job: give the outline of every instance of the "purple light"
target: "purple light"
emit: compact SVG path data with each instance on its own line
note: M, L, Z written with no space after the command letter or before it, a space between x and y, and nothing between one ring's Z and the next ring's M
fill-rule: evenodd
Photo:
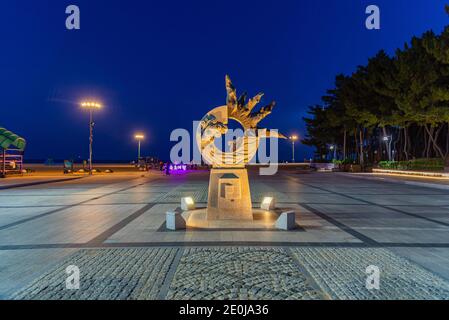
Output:
M187 171L187 165L183 164L172 164L169 166L169 170L172 171L177 172L181 172L179 171L183 172Z

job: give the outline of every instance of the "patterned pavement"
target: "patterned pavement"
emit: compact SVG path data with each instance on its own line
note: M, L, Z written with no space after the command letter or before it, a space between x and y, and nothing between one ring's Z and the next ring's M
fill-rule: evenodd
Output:
M62 299L130 299L134 300L147 299L205 300L304 300L327 299L449 299L449 282L410 262L384 249L336 248L295 248L291 249L275 248L228 247L226 248L190 248L100 249L80 250L27 287L16 294L13 299L57 300ZM380 269L380 288L371 290L366 289L366 267L375 263ZM66 268L72 264L80 269L80 290L66 290Z
M71 181L9 189L0 191L0 299L182 299L255 299L304 300L321 299L449 299L449 199L447 191L415 186L349 178L335 174L319 174L301 175L284 172L272 177L251 177L251 195L255 205L265 196L275 196L280 208L293 208L297 213L297 223L301 228L291 232L276 231L226 230L206 231L202 230L170 231L164 227L165 211L178 205L180 196L192 196L200 205L207 201L207 172L168 177L152 174L146 176L81 179ZM77 266L80 271L80 290L66 289L67 266ZM379 267L380 288L369 290L366 286L367 275L366 268L371 265Z
M296 248L292 250L297 259L303 263L304 267L323 290L333 299L343 299L347 300L362 299L370 300L407 299L449 299L449 283L440 277L435 275L421 267L384 249L367 248ZM379 267L379 289L367 290L366 285L367 275L366 269L369 265Z
M99 250L94 249L90 250L80 250L50 271L37 279L28 287L14 295L12 299L41 300L76 299L90 300L95 299L107 300L122 299L157 299L163 282L178 249L117 249ZM80 273L80 290L68 290L65 285L68 274L65 269L70 266L78 266Z

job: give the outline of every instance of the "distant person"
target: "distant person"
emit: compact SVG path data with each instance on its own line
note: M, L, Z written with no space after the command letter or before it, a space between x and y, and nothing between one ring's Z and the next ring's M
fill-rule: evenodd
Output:
M165 173L166 175L170 175L170 162L167 162L166 165L165 169Z

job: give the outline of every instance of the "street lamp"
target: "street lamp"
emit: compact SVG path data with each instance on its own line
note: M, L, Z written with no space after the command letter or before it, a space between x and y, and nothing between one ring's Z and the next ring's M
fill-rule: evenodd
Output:
M139 161L140 157L141 145L141 139L142 141L145 137L144 135L139 133L140 134L135 134L135 138L138 142L138 156L137 160Z
M294 164L295 160L295 141L299 138L295 135L290 136L289 138L292 142L292 161Z
M392 159L391 145L392 141L392 137L390 136L383 136L382 140L386 143L388 150L387 148L388 156L388 160L391 161Z
M90 117L89 126L89 174L92 175L92 154L93 134L93 129L94 125L93 116L93 111L97 109L99 109L103 106L99 103L94 101L84 101L81 103L81 107L85 109L89 110Z
M336 153L337 149L335 145L330 145L330 147L329 147L331 152L333 152L333 159L336 159Z

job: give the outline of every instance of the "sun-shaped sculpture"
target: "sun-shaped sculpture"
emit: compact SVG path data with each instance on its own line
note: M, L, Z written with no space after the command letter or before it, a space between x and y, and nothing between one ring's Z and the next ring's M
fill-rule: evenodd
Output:
M227 98L226 105L215 108L210 111L202 118L196 134L198 146L201 151L204 160L209 164L216 168L239 167L244 167L256 155L260 139L265 138L281 138L285 139L286 137L276 131L271 132L267 129L262 129L258 127L259 122L271 113L275 105L274 101L256 112L252 112L254 108L260 101L264 93L260 93L251 99L247 100L246 92L238 98L236 91L228 75L226 75L226 82ZM223 151L214 144L215 140L228 132L228 123L230 119L238 122L243 128L243 135L234 137L234 140L230 143L235 144L230 152Z

